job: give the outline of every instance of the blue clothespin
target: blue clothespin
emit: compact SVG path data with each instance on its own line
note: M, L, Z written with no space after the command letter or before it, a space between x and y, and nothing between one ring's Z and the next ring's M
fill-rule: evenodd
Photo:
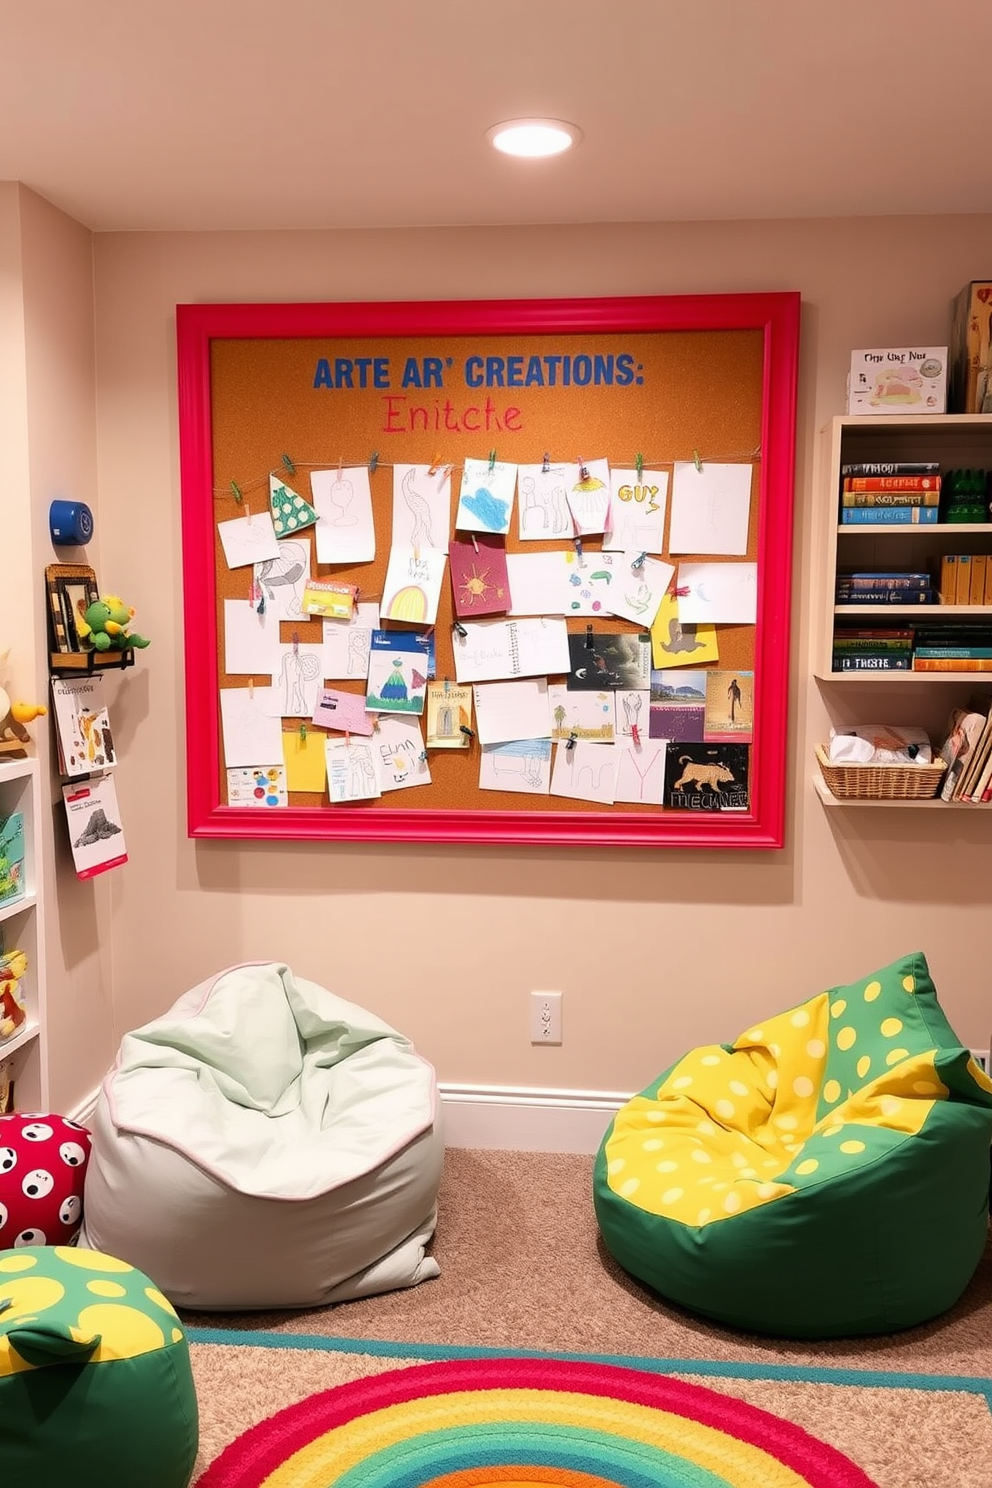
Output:
M571 751L574 747L577 740L577 735L573 732L570 734L565 746L567 752Z
M421 751L419 758L419 763L424 764L426 763L428 758L427 754L426 749Z
M379 461L379 455L378 451L374 451L370 454L369 461L369 469L370 475L374 475Z
M642 569L646 556L647 556L646 551L642 551L637 558L632 561L631 565L632 569L637 570Z
M579 566L583 566L583 546L581 537L576 536L573 541L577 562Z

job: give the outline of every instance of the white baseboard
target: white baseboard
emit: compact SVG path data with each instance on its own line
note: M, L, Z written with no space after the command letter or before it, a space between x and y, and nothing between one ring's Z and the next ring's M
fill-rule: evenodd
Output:
M448 1147L584 1154L595 1154L615 1112L630 1098L628 1094L594 1091L442 1084L438 1086L443 1109L445 1142ZM99 1092L97 1088L68 1114L71 1119L85 1126L91 1122Z
M612 1092L442 1084L438 1087L443 1107L445 1142L447 1147L586 1154L595 1154L614 1114L630 1095Z

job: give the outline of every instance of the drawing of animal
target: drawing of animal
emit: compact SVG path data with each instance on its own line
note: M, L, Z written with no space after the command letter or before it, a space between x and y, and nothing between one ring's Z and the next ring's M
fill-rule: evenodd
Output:
M718 794L723 785L733 784L736 780L733 774L723 763L704 764L693 761L690 756L681 755L678 763L686 767L679 779L672 786L673 792L689 788L700 790L706 787Z

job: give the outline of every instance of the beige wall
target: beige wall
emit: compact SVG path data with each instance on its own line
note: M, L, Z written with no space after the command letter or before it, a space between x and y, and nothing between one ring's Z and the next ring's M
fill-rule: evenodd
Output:
M132 862L110 878L113 994L118 1029L146 1020L197 979L242 958L273 957L376 1011L410 1034L447 1082L621 1090L638 1088L689 1044L731 1036L757 1016L914 949L926 951L950 1016L967 1043L988 1046L992 1012L984 971L990 863L990 817L984 813L825 811L810 791L812 745L825 729L825 711L806 656L817 429L844 406L845 370L853 346L946 342L949 300L962 283L987 271L992 216L963 218L375 232L99 235L95 242L100 579L138 606L137 624L153 643L121 681L114 716L123 760L117 775ZM781 852L533 850L393 846L191 843L184 831L182 588L173 310L176 302L624 295L784 289L799 289L804 299L796 493L797 519L787 848ZM564 1045L534 1050L528 1042L527 992L533 987L564 990ZM397 948L395 970L385 964L383 945Z

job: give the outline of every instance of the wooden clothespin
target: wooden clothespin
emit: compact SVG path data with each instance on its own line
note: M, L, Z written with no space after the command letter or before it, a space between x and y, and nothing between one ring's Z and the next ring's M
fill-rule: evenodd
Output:
M436 475L438 467L441 458L435 453L428 468L428 472L429 476L433 477Z
M252 676L249 680L248 691L249 699L253 701L254 695L254 679Z
M368 466L370 475L374 475L379 461L379 455L378 451L373 451L369 457Z
M697 473L702 473L702 462L699 450L698 449L694 449L692 453L693 455L693 460Z
M470 535L475 552L477 555L479 551L478 544L476 535L473 531Z

